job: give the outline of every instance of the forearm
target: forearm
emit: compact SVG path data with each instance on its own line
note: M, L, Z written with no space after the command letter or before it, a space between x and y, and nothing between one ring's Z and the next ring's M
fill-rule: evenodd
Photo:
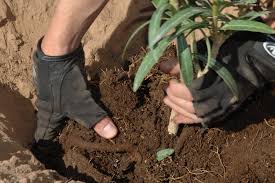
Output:
M59 0L58 4L48 30L46 34L42 43L42 49L46 54L54 56L66 54L71 52L76 49L79 45L82 38L90 26L108 1L109 0Z

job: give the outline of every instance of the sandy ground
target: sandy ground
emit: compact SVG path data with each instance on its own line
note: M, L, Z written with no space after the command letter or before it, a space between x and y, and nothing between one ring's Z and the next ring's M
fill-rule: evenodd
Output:
M45 170L43 166L35 159L27 148L32 140L33 133L35 129L35 117L33 104L35 100L35 91L32 82L32 54L35 49L36 42L45 32L50 19L53 13L56 1L52 0L0 0L0 183L5 182L53 182L60 179L54 171L50 170ZM146 10L144 15L140 15L140 11L148 5L148 0L124 0L118 1L114 0L110 0L85 37L83 42L86 53L86 64L96 72L105 67L119 64L122 49L128 36L139 22L146 17ZM143 40L136 40L136 45L145 41ZM133 52L136 47L131 50Z
M1 103L0 108L0 153L0 183L5 182L18 182L22 183L33 182L52 182L56 180L60 179L58 175L55 171L51 170L45 170L43 165L34 158L30 151L26 149L28 143L32 141L32 136L35 126L34 119L34 113L32 105L30 101L19 94L13 91L6 87L0 87L0 99Z

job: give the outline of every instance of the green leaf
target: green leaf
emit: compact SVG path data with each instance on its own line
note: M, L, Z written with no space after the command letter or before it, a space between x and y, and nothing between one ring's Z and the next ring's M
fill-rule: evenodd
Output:
M165 11L170 7L172 6L169 4L163 4L159 7L158 7L156 11L154 12L150 21L149 28L148 39L149 41L149 47L152 48L152 44L151 46L150 43L151 43L153 38L155 37L159 30L161 25L162 17Z
M205 37L206 44L207 48L207 61L206 68L208 68L211 63L211 59L212 57L211 52L212 54L212 50L209 38L207 37Z
M175 152L174 149L167 148L169 149L164 149L157 152L156 157L157 160L160 161L161 161L170 156Z
M257 32L269 34L275 34L275 30L272 29L272 28L265 24L260 22L249 20L232 20L224 25L221 29L223 30L240 31L244 31Z
M176 28L178 26L183 22L190 18L191 17L195 15L203 12L204 10L205 9L194 7L190 7L179 11L172 17L163 24L158 32L158 33L152 40L150 44L151 46L149 47L152 47L169 32Z
M238 19L238 17L228 13L225 13L224 16L228 17L229 20L233 19L232 20Z
M244 15L238 18L243 19L247 19L251 20L255 19L259 17L268 15L270 12L266 11L262 11L258 12L254 11L250 11Z
M127 42L125 46L122 54L122 58L124 59L126 51L132 41L137 34L144 28L148 25L149 25L150 21L148 21L144 23L137 28L130 37Z
M229 73L228 69L223 66L219 62L212 58L211 59L208 66L212 69L223 79L226 84L230 89L234 96L238 98L239 96L238 87L236 82L234 78L230 72ZM197 55L197 58L204 62L205 63L207 63L207 59L206 57L201 55Z
M207 27L208 23L206 22L196 22L189 20L191 21L184 21L181 26L180 25L178 29L177 27L176 35L179 36L186 31L191 31L191 32L197 29L201 29Z
M211 9L211 5L209 1L207 0L196 0L196 2L195 0L193 4L195 4L199 6L200 7L205 7L209 9Z
M232 2L237 5L245 5L254 4L258 1L256 0L233 0Z
M181 76L183 80L186 84L188 86L190 85L193 79L193 65L192 61L193 61L191 52L189 47L187 44L185 39L183 35L177 38L177 49L179 60L181 72Z
M163 53L169 45L171 41L178 37L182 35L183 32L187 29L194 29L198 27L204 27L206 23L199 23L191 21L189 21L189 25L188 23L185 27L180 28L177 32L165 38L158 42L157 46L150 50L143 59L142 63L139 68L136 74L136 76L134 82L133 90L136 92L140 86L142 82L145 77L150 71L155 64L156 64ZM190 57L192 58L190 51L190 49L189 48L184 51L181 52L181 57L185 60L190 60ZM185 68L183 65L184 68L182 68L182 72L185 73L190 76L192 74L188 74L191 69L185 69L187 68L191 68L190 63L190 62L185 63L184 61ZM186 77L189 78L191 77ZM186 79L189 80L191 79Z
M168 0L152 0L153 5L157 8L162 5L165 4L169 3L168 2Z
M158 61L162 55L163 53L169 45L170 43L174 38L172 35L171 37L163 38L165 39L161 40L155 48L149 51L143 59L143 60L137 72L134 80L133 91L136 92L140 86L145 77L150 71L152 68Z

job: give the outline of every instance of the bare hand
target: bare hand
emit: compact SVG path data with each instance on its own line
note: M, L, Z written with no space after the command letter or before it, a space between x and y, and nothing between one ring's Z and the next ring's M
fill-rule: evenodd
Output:
M176 80L170 80L169 84L166 89L167 96L162 100L165 101L163 102L179 114L175 117L175 122L177 123L190 124L196 123L200 123L200 119L195 113L195 111L193 103L193 98L189 90L185 84ZM172 75L179 75L180 70L178 61L175 59L176 60L165 61L160 64L160 68L163 72L168 73Z

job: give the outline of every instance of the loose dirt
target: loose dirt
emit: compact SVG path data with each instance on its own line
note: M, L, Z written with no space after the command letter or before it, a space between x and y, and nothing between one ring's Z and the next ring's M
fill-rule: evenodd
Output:
M149 16L148 0L140 0L122 1L110 0L84 39L84 48L86 52L86 60L87 70L92 78L88 83L93 95L109 113L119 128L120 133L116 139L110 141L104 140L96 135L93 130L85 129L73 121L68 121L67 125L56 140L56 147L49 153L51 155L38 158L49 168L57 170L61 175L67 177L67 181L80 180L86 182L144 182L148 183L163 182L275 182L275 127L274 106L275 98L266 92L253 97L237 112L214 128L204 129L199 126L181 126L178 136L171 136L167 134L167 126L169 115L169 109L161 101L164 95L163 89L169 77L161 74L156 68L137 93L132 92L133 77L142 54L134 57L123 68L100 71L102 68L118 65L121 52L125 42L136 25ZM32 55L37 40L44 34L55 6L54 0L37 1L25 0L0 0L0 150L0 182L52 182L64 179L51 170L46 170L32 155L26 148L32 139L35 122L34 108L32 104L36 98L32 81ZM156 161L156 151L165 148L174 148L176 153L160 162ZM141 36L130 49L130 54L135 53L145 39ZM175 55L171 52L164 59L170 58Z
M86 129L71 120L64 129L57 140L61 145L64 151L60 156L62 160L62 166L52 164L47 165L61 170L63 175L78 180L89 182L144 182L148 183L159 182L257 182L273 182L275 178L275 131L274 106L275 98L267 92L253 97L237 112L228 119L218 124L215 128L205 129L199 126L181 126L178 136L170 136L167 132L167 124L169 117L169 109L160 101L164 96L163 88L169 78L155 68L151 76L147 78L140 90L136 93L132 92L133 77L140 55L132 59L130 70L115 69L103 71L99 76L97 81L90 82L90 88L95 98L102 101L102 105L107 109L118 127L120 132L117 138L110 141L104 140L95 134L92 130ZM160 162L156 161L156 152L165 148L174 148L176 153ZM173 56L173 53L169 53L163 59Z

